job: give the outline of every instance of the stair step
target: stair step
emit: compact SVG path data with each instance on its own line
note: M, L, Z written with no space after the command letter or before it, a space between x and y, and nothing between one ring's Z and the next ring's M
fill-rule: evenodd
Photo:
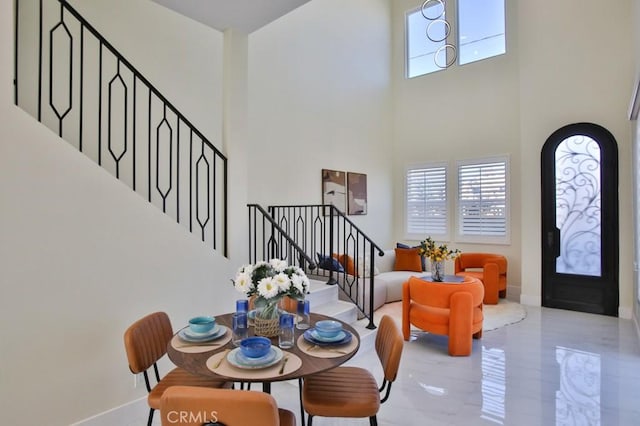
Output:
M309 292L306 297L310 302L311 311L334 317L352 326L358 333L360 337L360 347L356 356L374 350L375 342L376 330L367 329L368 321L367 319L358 320L358 310L353 303L339 299L339 289L337 285L326 285L326 281L322 281L314 278L310 278Z
M334 285L326 285L326 282L321 281L313 279L310 279L309 293L307 294L306 299L310 300L311 309L314 310L314 306L319 306L333 301L338 300L338 287Z
M357 320L357 310L353 303L346 302L339 300L335 300L330 302L319 305L312 305L311 310L315 312L336 318L348 324L354 324Z

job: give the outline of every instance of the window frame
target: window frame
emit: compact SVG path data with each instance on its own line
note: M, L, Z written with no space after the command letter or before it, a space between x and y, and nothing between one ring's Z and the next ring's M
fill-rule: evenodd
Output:
M447 48L444 49L445 60L448 65L444 67L435 65L435 68L427 72L411 75L410 71L411 69L410 64L413 58L409 58L409 36L410 32L409 17L421 13L423 3L419 6L406 11L404 17L405 34L404 47L404 62L405 66L404 75L407 80L436 73L452 67L461 67L494 58L506 55L508 51L508 28L507 21L508 17L507 0L502 0L502 8L504 19L504 51L501 53L461 63L461 41L459 4L459 0L452 0L451 2L443 1L445 7L444 12L445 20L449 27L450 31L443 41L443 47L448 43L455 48L455 58L451 58L451 62L449 65L449 58L452 52ZM449 39L455 40L449 43ZM427 38L425 33L425 40Z
M511 242L510 237L511 233L510 202L511 202L510 189L510 155L499 155L497 156L458 160L456 161L456 165L453 188L455 188L455 206L454 210L455 218L455 242L462 243L503 244L508 246ZM505 170L504 182L505 186L504 215L504 235L497 236L487 235L471 235L462 233L463 228L462 223L461 209L463 204L460 198L459 181L460 168L464 166L479 165L504 162Z
M404 232L406 240L423 240L427 235L424 231L420 233L410 232L409 227L409 207L408 180L409 174L412 170L421 169L436 169L440 168L444 169L445 195L444 205L446 210L445 217L445 232L440 234L431 233L427 234L438 240L448 241L451 234L451 188L450 165L448 162L427 162L408 165L405 168L403 184L404 188Z
M414 75L410 75L410 65L412 58L409 57L409 47L410 34L409 17L415 14L421 14L421 6L418 7L405 12L404 24L405 28L404 34L405 34L404 50L405 52L404 56L405 62L405 79L411 79L432 74L442 71L446 69L438 66L434 63L435 69L428 72ZM442 43L443 46L446 41L446 37ZM446 17L447 10L445 5L445 15ZM437 52L437 48L434 52L434 56ZM451 37L451 34L448 35ZM426 39L426 33L425 36Z
M503 21L504 35L504 51L501 53L472 60L463 63L462 60L463 55L462 52L462 45L461 36L463 35L460 29L461 28L460 21L460 9L459 0L455 0L455 8L456 32L455 37L457 45L457 54L456 65L461 67L475 63L502 56L507 53L507 4L506 0L502 0Z

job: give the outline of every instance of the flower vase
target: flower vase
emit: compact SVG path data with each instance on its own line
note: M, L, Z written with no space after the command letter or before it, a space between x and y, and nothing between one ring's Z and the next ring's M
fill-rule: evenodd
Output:
M271 337L279 336L279 304L280 300L274 300L272 301L266 301L265 304L257 309L254 321L254 332L256 336Z
M444 261L431 260L431 277L433 281L438 282L442 282L444 279Z

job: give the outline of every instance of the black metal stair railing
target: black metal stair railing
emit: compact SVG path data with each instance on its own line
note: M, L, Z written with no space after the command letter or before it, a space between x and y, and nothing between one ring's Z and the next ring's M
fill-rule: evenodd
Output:
M290 235L277 224L267 211L257 204L248 204L249 212L249 262L254 263L260 260L267 260L275 258L286 260L288 264L297 266L306 271L312 271L317 268L315 261L292 239Z
M66 0L15 0L15 37L14 90L15 104L29 113L141 195L196 235L205 243L227 256L227 159L202 133L90 24Z
M306 252L317 258L318 269L313 274L327 278L327 284L338 284L343 295L356 305L361 314L369 320L368 328L374 329L373 315L374 309L375 253L383 257L384 251L354 223L333 205L299 205L295 206L269 206L268 210L276 223ZM323 264L320 255L330 260L335 256L348 255L352 262L343 262L351 265L351 269L343 267L341 272L329 264Z

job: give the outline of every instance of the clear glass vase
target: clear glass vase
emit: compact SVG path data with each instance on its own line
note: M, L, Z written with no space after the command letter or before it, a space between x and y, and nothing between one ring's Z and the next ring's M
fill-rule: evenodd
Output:
M431 261L431 276L432 280L438 282L443 282L445 273L444 268L444 261L432 260Z
M280 311L279 307L281 299L277 298L267 300L258 298L256 301L256 315L254 321L254 331L256 335L268 337L273 337L278 335L279 329L279 319Z

